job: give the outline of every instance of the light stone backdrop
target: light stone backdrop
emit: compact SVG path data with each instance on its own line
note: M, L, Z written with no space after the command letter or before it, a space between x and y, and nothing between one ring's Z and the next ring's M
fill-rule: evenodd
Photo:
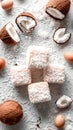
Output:
M0 103L4 101L4 100L11 99L18 101L23 107L24 112L24 116L20 123L14 126L8 126L1 123L0 124L0 130L56 130L53 120L54 120L54 116L58 113L63 113L68 119L68 114L69 116L69 118L73 119L73 105L72 103L71 107L65 110L61 110L63 111L57 109L55 103L58 98L64 94L72 97L73 99L73 64L70 64L66 62L63 55L64 55L64 52L69 51L73 51L73 1L68 15L63 21L57 21L50 17L45 14L44 9L45 6L48 1L46 0L15 0L14 2L14 6L12 10L13 11L5 12L0 6L0 28L5 24L10 21L12 22L18 31L20 35L21 41L17 45L13 46L9 46L0 41L0 57L5 57L6 61L6 67L4 71L0 71ZM16 88L12 85L10 75L10 67L17 63L17 64L22 65L24 65L26 60L26 54L27 48L31 45L37 45L44 46L49 48L49 62L54 63L58 63L61 65L65 65L65 69L66 79L65 83L61 86L59 85L50 85L50 89L52 97L52 101L49 103L37 104L37 105L30 103L28 96L27 90L27 86L25 87ZM17 15L24 11L29 11L33 13L36 17L38 21L38 24L35 30L29 35L23 35L17 27L15 23L15 19ZM54 32L59 26L66 27L69 32L71 32L72 35L70 40L67 45L62 46L58 46L53 40L53 34Z

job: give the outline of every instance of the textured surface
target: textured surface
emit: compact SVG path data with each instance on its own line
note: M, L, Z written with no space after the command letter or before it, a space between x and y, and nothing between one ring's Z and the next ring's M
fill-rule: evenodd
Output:
M14 86L23 86L27 85L31 83L31 73L30 69L26 66L25 65L21 65L19 66L13 66L11 69L11 76L12 82Z
M48 83L46 82L38 82L40 83L35 83L28 85L28 90L29 98L32 103L41 103L46 102L51 100L51 97Z
M15 0L13 10L10 12L6 12L0 8L0 28L5 24L10 21L13 22L18 31L19 31L21 39L21 42L15 46L10 46L6 45L0 41L0 55L1 57L5 57L7 63L4 71L0 71L0 102L2 102L7 99L11 99L19 101L20 104L22 104L24 111L24 116L21 122L15 126L9 127L11 126L7 126L1 123L0 125L0 129L3 130L38 130L36 129L45 130L56 130L53 120L56 113L57 114L59 111L56 107L55 102L60 96L64 94L69 96L73 98L73 64L70 64L65 61L63 56L64 52L73 50L73 1L72 3L69 14L68 15L63 21L57 21L52 18L48 16L44 13L44 7L47 2L47 0ZM25 87L16 88L12 85L10 75L10 67L17 63L17 64L21 65L25 64L26 54L27 49L29 45L38 45L45 46L49 48L50 56L49 60L51 64L52 63L59 63L63 65L65 65L66 80L64 84L60 87L61 86L52 85L50 86L51 96L52 94L52 99L51 103L47 103L34 105L30 103L28 98L27 87L23 88ZM29 35L25 35L21 33L15 24L15 20L16 16L24 10L33 12L34 13L38 20L38 25L33 33ZM66 45L61 47L54 43L52 37L54 32L60 25L67 28L72 34L72 36L70 40ZM68 114L70 119L71 118L73 118L72 114L73 116L73 104L72 104L70 108L60 112L60 113L64 113L67 117ZM40 128L37 127L40 126Z
M44 70L44 74L43 78L44 76L44 81L48 82L49 83L58 83L59 84L64 83L65 79L65 75L64 70L65 67L59 65L58 67L58 65L50 64L49 65L46 70L45 68Z
M27 55L27 59L26 60L27 64L30 68L34 68L41 69L46 67L48 63L49 55L49 50L47 48L40 46L31 46L28 48Z

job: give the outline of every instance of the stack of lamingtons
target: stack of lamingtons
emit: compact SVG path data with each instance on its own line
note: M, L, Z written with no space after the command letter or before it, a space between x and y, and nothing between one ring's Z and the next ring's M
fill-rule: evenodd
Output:
M53 83L54 85L54 83L58 84L62 84L65 80L64 66L62 66L54 64L49 64L49 50L47 48L39 46L29 46L28 50L27 51L26 65L15 66L11 68L11 73L12 81L15 87L16 86L23 86L28 85L28 92L30 101L33 103L47 102L51 100L50 90L49 88L49 84Z

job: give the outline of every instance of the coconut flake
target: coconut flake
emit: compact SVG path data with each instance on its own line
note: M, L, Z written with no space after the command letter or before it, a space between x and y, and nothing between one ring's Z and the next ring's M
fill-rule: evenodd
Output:
M44 29L40 29L39 31L38 29L38 36L44 39L47 39L49 37L49 33L45 30Z
M72 99L69 97L65 95L64 95L59 99L58 100L56 103L57 107L60 108L65 108L69 107L72 102Z
M71 35L71 33L66 33L66 28L60 28L56 30L54 34L54 41L59 44L62 44L66 42L70 39Z
M65 128L65 130L73 130L73 126L69 124L69 126L68 124Z

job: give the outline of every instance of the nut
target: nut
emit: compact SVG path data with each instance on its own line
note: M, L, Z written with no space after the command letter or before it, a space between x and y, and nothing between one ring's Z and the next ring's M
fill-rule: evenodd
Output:
M73 52L67 52L64 54L64 58L69 62L73 62Z
M57 107L62 109L65 108L69 107L72 102L72 99L69 97L65 95L64 95L59 99L58 100L56 103Z
M13 44L11 43L15 44L19 42L20 40L20 39L17 32L14 27L12 23L9 23L5 25L0 31L0 38L4 43L9 44Z
M5 10L10 10L13 6L13 4L14 0L3 0L1 3L1 7Z
M60 114L56 116L54 120L54 123L57 128L62 128L63 127L65 123L65 119L64 115Z
M47 14L53 17L53 18L61 20L64 19L68 12L70 7L71 2L69 1L71 0L49 0L48 4L46 6L46 10L45 10Z
M12 100L8 100L4 102L5 103L0 104L0 121L1 121L6 124L10 125L14 125L18 123L22 117L23 115L23 111L21 105L17 102Z
M27 33L31 32L35 27L37 24L37 20L36 19L31 13L27 12L24 12L20 14L16 17L15 21L17 25L22 32Z
M0 58L0 70L4 69L5 65L5 60L2 58Z
M67 42L70 38L71 37L71 33L66 33L66 28L58 28L55 32L53 36L53 39L57 44L62 45Z

